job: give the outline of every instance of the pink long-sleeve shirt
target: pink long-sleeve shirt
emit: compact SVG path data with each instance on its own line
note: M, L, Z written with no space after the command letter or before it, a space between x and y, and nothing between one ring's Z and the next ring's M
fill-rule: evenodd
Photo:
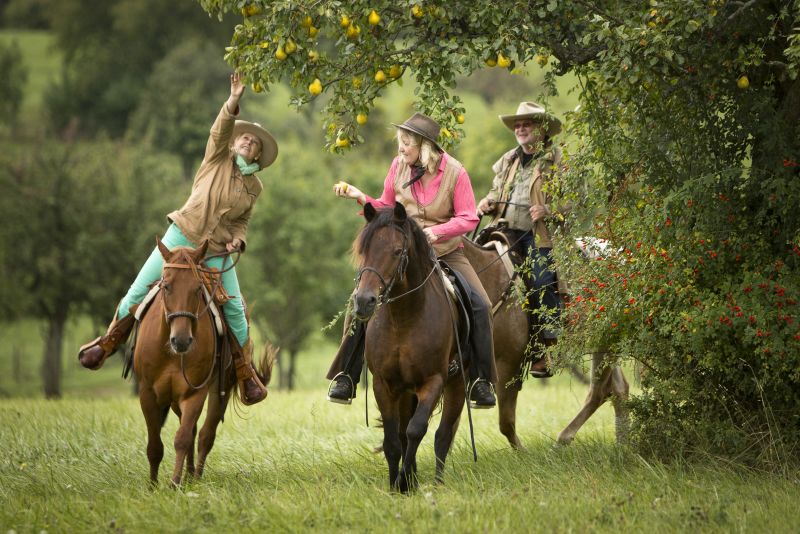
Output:
M453 196L453 204L454 216L447 222L429 227L433 233L440 236L440 240L449 239L463 235L475 229L478 224L479 220L476 214L476 205L470 180L466 169L462 167L456 181ZM410 186L415 197L421 206L425 206L431 203L435 198L440 188L448 154L443 153L437 173L425 187L420 179ZM393 160L384 182L384 189L380 198L376 199L365 194L366 200L376 208L389 207L394 207L396 200L395 186L394 184L400 155Z

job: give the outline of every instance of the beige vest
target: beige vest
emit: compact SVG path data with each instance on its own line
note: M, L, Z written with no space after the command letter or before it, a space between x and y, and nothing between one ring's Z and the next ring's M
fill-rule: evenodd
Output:
M411 168L401 159L399 160L394 181L395 200L403 205L407 213L411 217L423 228L445 223L454 216L453 195L458 176L464 166L454 158L448 155L439 189L431 203L426 205L422 205L418 203L412 192L413 185L403 189L402 184L406 183L411 177ZM460 237L439 241L433 245L438 258L457 249L460 245Z

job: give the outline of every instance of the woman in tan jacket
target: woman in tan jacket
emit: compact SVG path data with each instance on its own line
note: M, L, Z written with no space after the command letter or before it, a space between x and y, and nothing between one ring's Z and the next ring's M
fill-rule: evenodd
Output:
M334 186L334 193L340 197L354 199L363 205L369 202L376 208L391 207L397 202L402 203L407 213L420 225L439 258L443 260L468 283L474 319L470 342L475 360L470 367L470 401L475 408L492 408L496 403L491 384L497 380L493 352L490 301L477 275L462 251L461 236L473 230L479 221L475 213L475 201L470 179L463 165L440 148L437 143L440 127L434 120L419 112L397 126L398 156L393 160L384 183L383 195L378 199L369 197L352 185L341 181ZM352 336L346 333L327 377L336 381L327 398L333 402L349 404L354 396L363 360L363 344L359 341L364 329L357 329Z
M162 240L167 247L187 246L195 248L207 239L209 255L245 250L247 228L253 205L263 188L261 181L254 173L271 165L277 156L277 145L273 137L258 124L237 120L240 99L244 91L244 86L237 72L230 77L230 96L222 107L211 129L203 161L194 179L191 194L183 207L168 214L169 226ZM160 278L163 260L159 250L155 248L119 305L117 312L106 334L81 347L78 360L85 367L95 370L126 340L134 324L132 311L144 298L151 284ZM257 403L266 396L266 390L252 367L252 343L249 338L248 326L235 268L222 273L223 286L232 299L223 306L226 321L238 344L233 348L242 401L246 404ZM207 265L223 270L224 258L218 257L208 260Z

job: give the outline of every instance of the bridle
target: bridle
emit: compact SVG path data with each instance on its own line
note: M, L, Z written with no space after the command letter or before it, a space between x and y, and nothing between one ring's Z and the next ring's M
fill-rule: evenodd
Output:
M391 224L392 228L400 233L403 237L403 247L396 267L388 283L377 269L367 266L360 268L354 281L357 288L362 277L365 272L370 272L377 276L383 288L378 297L378 304L387 304L395 301L421 288L428 280L437 268L437 262L432 249L430 249L433 262L433 266L430 272L426 277L419 285L408 291L394 297L389 296L395 284L404 278L409 262L408 248L409 250L409 237L405 229L397 224Z
M192 321L193 329L197 325L199 318L207 312L218 286L221 282L221 276L214 280L214 285L210 294L212 297L207 300L204 308L200 311L195 313L185 310L169 312L165 302L164 306L165 319L168 327L173 319L181 317L187 317ZM180 251L181 256L187 263L164 263L163 269L191 269L195 278L200 284L196 290L199 294L203 289L203 281L199 271L218 273L220 272L203 269L196 264L185 250ZM204 299L200 298L198 308L199 309Z

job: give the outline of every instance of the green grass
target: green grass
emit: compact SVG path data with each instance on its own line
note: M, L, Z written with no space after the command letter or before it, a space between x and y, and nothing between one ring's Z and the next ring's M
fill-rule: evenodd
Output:
M7 46L12 42L16 42L22 53L23 60L28 73L28 78L25 88L25 94L19 119L22 120L29 119L40 110L45 90L60 74L61 56L54 43L53 35L47 31L35 30L7 30L0 30L0 43Z
M517 425L527 450L511 451L496 427L496 410L474 413L479 462L472 462L465 420L447 463L444 486L433 485L434 465L432 445L435 417L419 453L421 489L408 497L389 492L384 458L371 452L383 437L380 428L364 425L363 390L353 406L344 407L324 401L324 381L294 393L273 390L266 402L243 411L243 418L229 412L210 457L206 476L175 491L166 485L175 456L171 445L177 422L171 415L162 433L166 450L158 490L148 489L144 423L136 400L127 395L54 401L17 399L0 401L0 442L5 450L0 464L0 529L21 532L125 531L208 532L231 528L249 531L386 531L390 532L573 531L760 531L793 532L800 526L796 510L800 497L798 481L750 471L713 461L700 465L650 463L613 443L613 413L609 405L602 407L569 447L555 447L552 439L578 408L586 390L563 375L544 386L528 382L521 396ZM329 355L323 351L305 360L304 371L320 374ZM81 373L87 380L95 374L116 374L115 368ZM370 417L378 416L373 403Z

